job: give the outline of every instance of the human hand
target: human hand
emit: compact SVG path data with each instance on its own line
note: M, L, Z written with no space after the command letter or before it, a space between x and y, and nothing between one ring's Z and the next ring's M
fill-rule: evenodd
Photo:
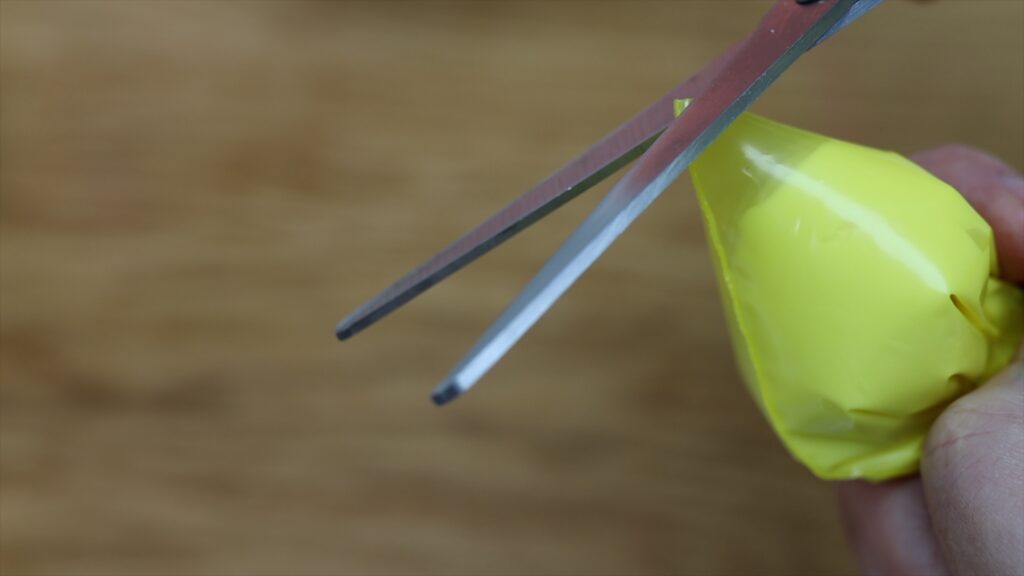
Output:
M863 574L921 575L936 576L947 574L1024 575L1024 347L1013 363L977 390L952 403L933 425L928 437L919 476L877 484L860 481L842 482L837 489L844 526ZM982 152L962 146L948 146L915 155L916 162L956 188L990 224L994 231L1002 278L1024 284L1024 178L1002 162Z

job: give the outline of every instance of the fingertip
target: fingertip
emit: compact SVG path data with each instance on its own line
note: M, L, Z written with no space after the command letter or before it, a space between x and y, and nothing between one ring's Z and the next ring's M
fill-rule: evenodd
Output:
M979 149L961 144L950 144L912 154L911 159L943 180L957 188L963 187L968 188L978 180L1011 176L1020 177L1016 170L997 157Z

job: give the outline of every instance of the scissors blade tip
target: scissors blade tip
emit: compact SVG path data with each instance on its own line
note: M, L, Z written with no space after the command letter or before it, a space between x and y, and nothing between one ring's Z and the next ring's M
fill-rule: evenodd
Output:
M447 380L436 387L432 393L431 398L435 405L442 406L450 402L461 395L463 391L462 387L455 380Z
M335 334L338 340L343 341L348 339L360 330L361 327L357 325L356 318L348 317L340 322L335 329Z

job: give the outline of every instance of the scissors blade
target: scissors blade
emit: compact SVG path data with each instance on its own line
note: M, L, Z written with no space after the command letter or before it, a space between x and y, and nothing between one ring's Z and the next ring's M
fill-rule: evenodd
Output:
M407 302L559 207L594 186L606 177L639 157L674 119L672 104L673 100L693 97L703 92L725 67L741 45L737 44L723 53L702 70L677 86L627 122L606 135L588 150L543 180L520 197L379 293L339 323L336 331L338 338L344 340L382 318L402 304ZM858 0L849 12L815 42L819 42L850 24L855 19L882 0ZM795 0L780 0L778 4L794 4Z
M703 93L694 98L687 108L637 161L547 263L432 394L435 403L443 404L462 394L490 369L661 192L677 178L699 154L789 66L848 13L857 0L838 0L804 6L790 0L777 3L762 20L756 31L741 44L726 66L718 70Z
M673 119L673 100L694 97L703 91L709 82L724 65L736 49L730 49L700 72L680 84L653 104L607 135L582 154L398 280L341 321L336 328L337 337L343 341L365 328L596 184L642 154Z
M699 72L674 88L650 106L610 133L582 154L397 281L357 309L337 325L336 332L339 339L347 339L540 219L640 156L673 120L672 102L677 99L692 98L704 92L740 48L736 44ZM831 28L818 42L851 22L882 0L859 0L854 8ZM780 0L791 5L795 0Z

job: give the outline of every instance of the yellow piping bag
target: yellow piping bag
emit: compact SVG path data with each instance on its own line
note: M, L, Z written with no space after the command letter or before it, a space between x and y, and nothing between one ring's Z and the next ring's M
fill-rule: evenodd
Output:
M927 430L944 407L983 382L1009 362L1024 332L1024 292L998 279L992 229L954 189L901 155L824 137L746 113L739 117L692 165L690 171L698 195L740 371L750 392L790 452L820 478L883 480L917 471ZM686 105L678 101L677 115Z

